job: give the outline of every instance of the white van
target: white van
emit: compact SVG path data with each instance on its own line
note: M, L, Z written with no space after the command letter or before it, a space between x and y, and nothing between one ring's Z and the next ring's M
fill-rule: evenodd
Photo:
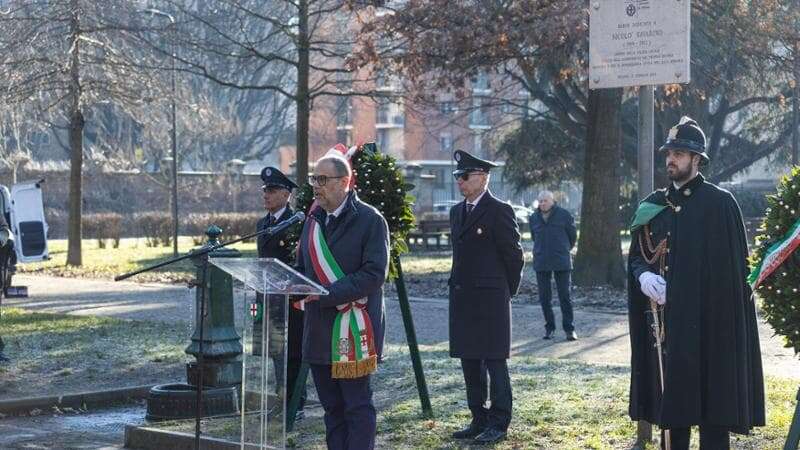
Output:
M15 272L16 264L42 261L49 259L47 243L47 235L48 229L44 214L42 190L41 186L45 180L21 182L12 186L10 191L6 186L0 185L0 210L8 223L14 238L13 253L6 250L0 250L0 280L6 296L25 296L27 290L23 288L16 289L11 287L11 278Z

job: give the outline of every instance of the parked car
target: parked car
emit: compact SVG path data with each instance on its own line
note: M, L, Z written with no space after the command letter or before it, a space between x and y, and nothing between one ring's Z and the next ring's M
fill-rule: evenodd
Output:
M512 203L511 205L515 215L517 222L520 227L529 223L529 219L530 215L532 215L534 211L529 208L522 205L516 205Z

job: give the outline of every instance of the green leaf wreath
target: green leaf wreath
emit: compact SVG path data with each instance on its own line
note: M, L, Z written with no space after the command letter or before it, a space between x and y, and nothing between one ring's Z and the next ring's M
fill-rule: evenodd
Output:
M800 249L797 249L755 289L762 302L762 309L765 317L774 330L785 338L787 347L794 349L795 354L800 354ZM785 239L800 218L800 167L794 167L790 174L782 178L775 194L767 196L768 205L766 218L759 229L760 234L756 238L756 248L750 256L751 267L757 272L768 250Z
M389 155L381 154L374 143L368 143L361 146L353 156L351 161L354 175L356 180L355 188L360 199L378 209L387 221L390 233L390 258L389 279L394 279L398 274L394 258L408 251L407 240L407 234L414 228L415 220L412 210L414 198L408 193L415 187L405 182L401 169L397 165L395 159ZM297 209L309 214L309 209L314 200L312 187L308 183L304 183L297 191L296 198Z

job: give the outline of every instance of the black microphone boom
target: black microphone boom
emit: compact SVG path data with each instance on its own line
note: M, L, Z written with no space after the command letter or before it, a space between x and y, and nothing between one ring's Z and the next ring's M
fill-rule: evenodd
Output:
M299 211L291 217L279 223L272 227L266 228L231 241L223 242L197 249L191 251L187 254L164 261L151 266L140 269L121 275L115 277L114 280L119 281L129 278L135 275L178 262L182 260L203 256L220 248L262 235L266 235L268 240L279 232L296 223L302 222L305 218L305 214Z
M284 220L273 226L266 229L266 235L270 236L274 235L297 223L299 223L305 220L305 215L302 211L298 211L292 216Z

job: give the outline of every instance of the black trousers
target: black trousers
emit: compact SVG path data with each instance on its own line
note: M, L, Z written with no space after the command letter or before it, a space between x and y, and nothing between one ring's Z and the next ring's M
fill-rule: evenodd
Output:
M369 375L353 379L333 379L331 375L331 365L324 365L310 364L311 370L320 402L324 409L324 420L326 427L326 442L329 450L373 450L375 446L376 426L376 411L372 401L372 394Z
M700 442L700 450L726 450L730 449L729 432L727 428L714 426L699 426ZM670 430L671 450L688 450L690 445L690 427L684 428L676 428ZM665 450L665 434L663 429L661 435L661 448Z
M543 311L546 323L546 330L551 331L555 330L555 319L552 307L551 273L555 275L556 286L559 300L562 318L562 327L565 332L569 332L574 331L573 318L573 310L571 302L569 289L570 285L570 271L536 271L540 303Z
M302 359L288 359L287 366L287 382L286 386L287 392L287 399L291 399L294 393L295 387L298 380L300 369L302 363ZM307 396L307 390L305 384L301 389L297 411L303 411Z
M477 359L461 359L462 369L464 376L467 394L467 402L472 415L472 425L484 428L495 428L502 431L506 431L510 423L512 414L512 391L506 359L481 360ZM488 396L491 401L491 406L487 409L485 405ZM487 390L487 380L489 385Z

